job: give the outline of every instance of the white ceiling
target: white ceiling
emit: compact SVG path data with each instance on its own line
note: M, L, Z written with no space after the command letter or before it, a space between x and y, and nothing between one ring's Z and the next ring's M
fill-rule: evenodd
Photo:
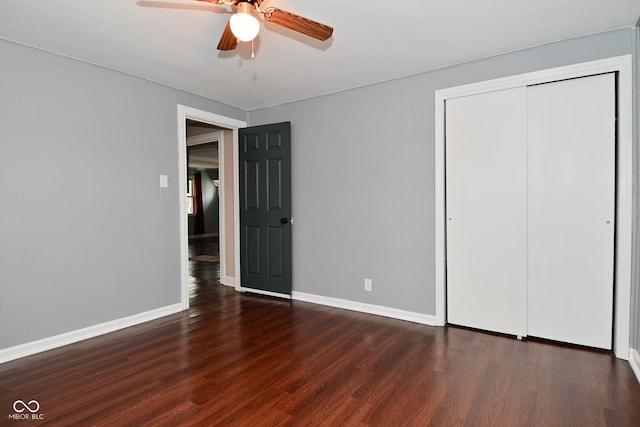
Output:
M248 111L392 79L545 43L635 25L640 13L640 0L459 0L437 1L415 0L394 1L364 0L266 0L262 7L275 6L334 27L334 36L324 43L264 21L255 45L256 59L250 60L251 43L241 43L235 52L221 53L216 50L216 45L231 13L231 7L189 0L158 1L132 0L1 0L0 5L0 37L107 67L219 101Z

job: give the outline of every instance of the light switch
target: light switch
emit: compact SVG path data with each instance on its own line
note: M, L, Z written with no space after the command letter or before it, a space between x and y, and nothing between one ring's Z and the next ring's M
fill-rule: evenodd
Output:
M163 188L167 188L168 186L168 176L166 175L160 175L160 187Z

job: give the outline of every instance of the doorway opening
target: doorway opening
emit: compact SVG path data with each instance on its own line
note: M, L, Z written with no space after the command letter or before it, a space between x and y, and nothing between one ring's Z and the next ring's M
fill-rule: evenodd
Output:
M238 199L237 152L238 128L246 127L246 122L178 104L178 180L180 207L180 228L181 302L183 309L189 308L190 290L190 256L205 255L218 256L214 269L220 283L240 289L240 281L236 273L239 269L239 218ZM211 197L205 202L203 189L206 184L208 194L216 192L218 201L217 236L212 213L216 211ZM217 156L217 172L213 162L213 150ZM202 217L196 220L196 213L199 204ZM204 203L209 201L209 218ZM189 170L189 156L193 161ZM189 234L193 245L189 244ZM197 192L200 197L198 202Z
M188 285L191 304L193 306L193 298L202 292L206 292L210 286L220 285L220 247L219 243L220 229L220 195L219 156L218 147L222 139L222 129L214 125L187 119L186 127L187 147L187 205L188 225L189 281Z

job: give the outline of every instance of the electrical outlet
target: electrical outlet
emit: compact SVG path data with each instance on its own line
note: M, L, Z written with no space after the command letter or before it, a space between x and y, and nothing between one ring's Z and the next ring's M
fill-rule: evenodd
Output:
M372 292L372 280L370 279L365 278L364 281L364 290L370 292Z

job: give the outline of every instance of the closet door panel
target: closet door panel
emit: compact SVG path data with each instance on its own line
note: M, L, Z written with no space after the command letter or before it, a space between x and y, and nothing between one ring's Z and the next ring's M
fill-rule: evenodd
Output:
M528 87L527 97L528 117L528 335L595 347L610 349L612 344L614 224L615 207L615 80L612 73Z
M446 100L446 199L447 221L447 319L450 323L510 334L525 335L526 327L526 88L517 88Z

